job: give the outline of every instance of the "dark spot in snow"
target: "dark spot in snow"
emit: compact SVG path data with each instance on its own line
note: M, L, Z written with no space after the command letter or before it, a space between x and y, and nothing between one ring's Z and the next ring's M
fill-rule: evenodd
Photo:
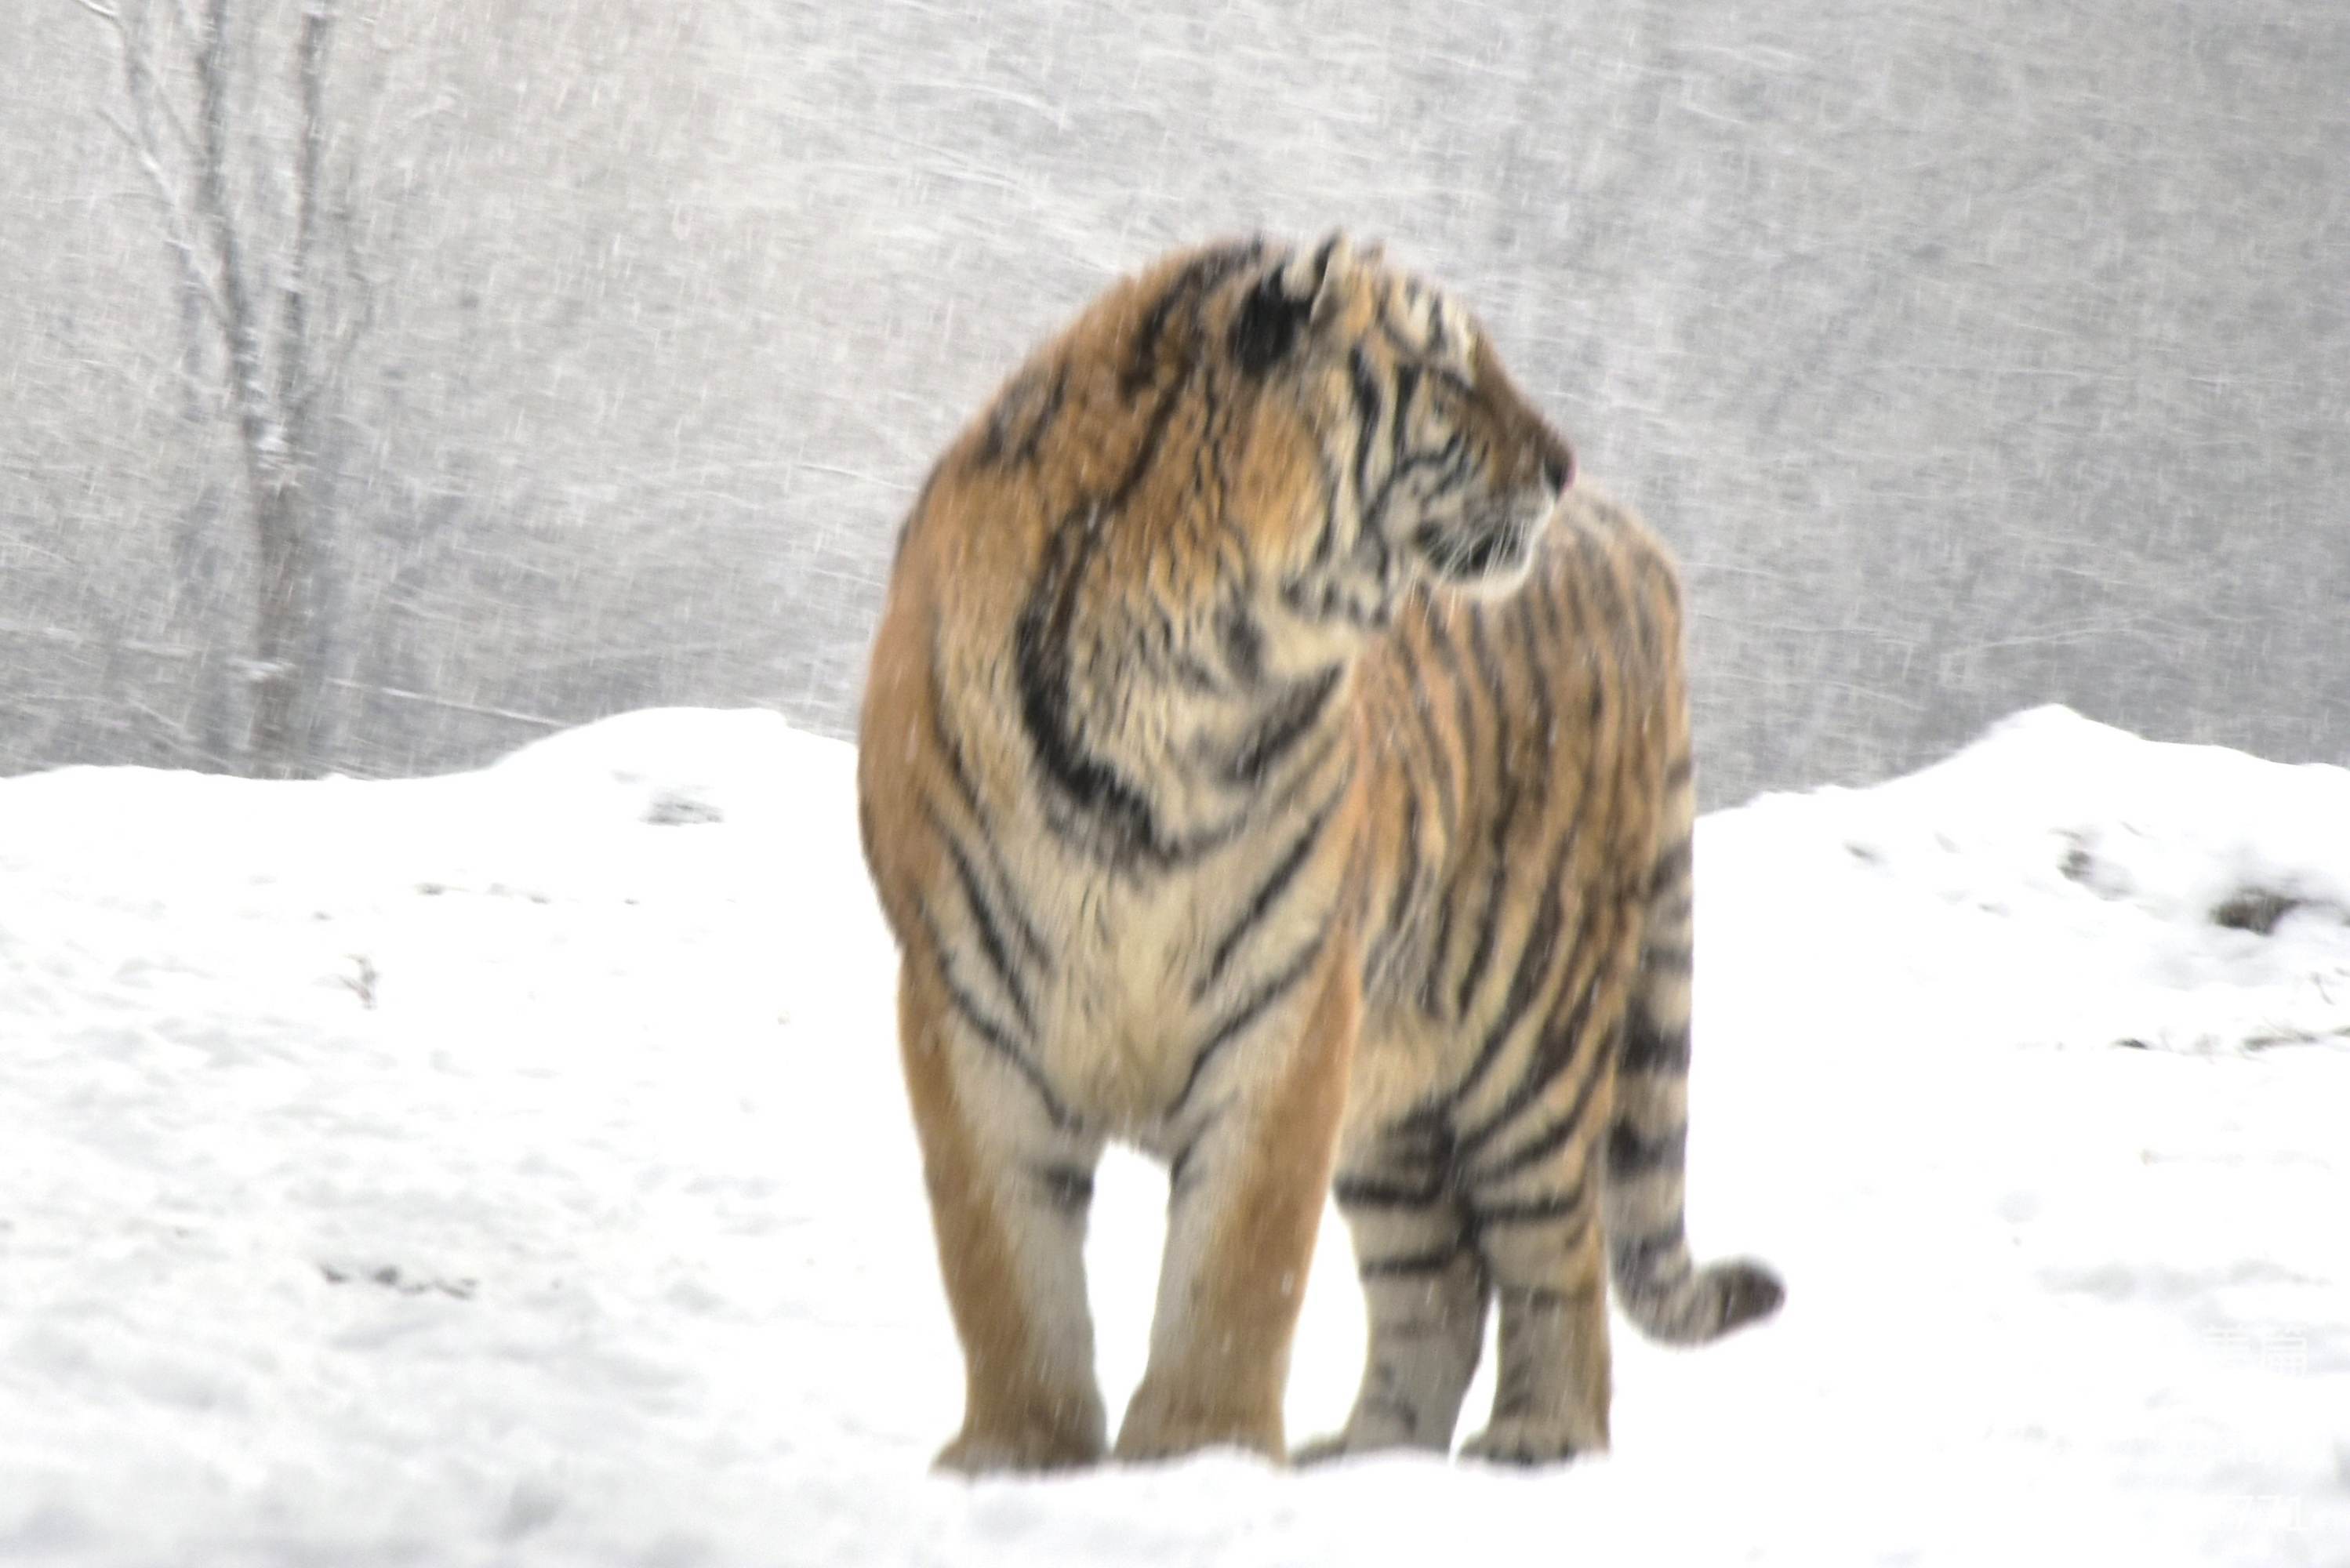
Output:
M1874 846L1856 842L1847 842L1845 846L1848 853L1860 862L1870 865L1882 864L1883 854Z
M386 1264L363 1275L366 1281L405 1295L415 1295L433 1292L460 1300L471 1300L477 1287L477 1281L468 1278L455 1280L419 1279L402 1274L396 1265ZM323 1278L330 1284L342 1284L358 1276L322 1262L317 1265Z
M417 884L416 891L421 895L429 897L438 896L447 891L446 886L434 882L427 881Z
M649 824L661 826L677 826L712 824L723 822L723 813L715 805L690 795L677 793L663 793L652 800L642 820Z
M2249 930L2263 936L2271 934L2283 917L2302 906L2301 899L2265 889L2243 888L2211 909L2210 918L2215 925L2227 929Z
M2082 845L2075 843L2068 850L2060 863L2059 870L2065 877L2077 883L2085 883L2095 864L2093 857Z
M2116 1042L2116 1047L2143 1051L2153 1049L2146 1041L2134 1037L2126 1037Z

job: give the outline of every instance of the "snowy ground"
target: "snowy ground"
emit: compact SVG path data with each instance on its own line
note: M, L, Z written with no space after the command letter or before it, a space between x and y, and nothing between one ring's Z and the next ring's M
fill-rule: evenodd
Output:
M1291 1476L1232 1456L1052 1481L965 1484L925 1473L958 1413L959 1366L937 1284L889 1033L891 960L856 857L847 751L754 712L649 711L559 736L479 774L410 783L267 784L122 769L0 780L0 1560L84 1563L1263 1563L1453 1562L2345 1563L2350 1543L2350 773L2148 742L2042 709L1937 768L1872 790L1770 798L1704 822L1691 1228L1701 1251L1768 1257L1792 1291L1778 1322L1702 1352L1661 1352L1618 1325L1615 1454L1532 1476L1394 1459ZM1121 1159L1105 1170L1091 1246L1105 1379L1114 1411L1139 1369L1162 1185L1151 1167ZM1340 1231L1331 1225L1309 1293L1290 1400L1294 1437L1330 1427L1351 1395L1362 1332Z

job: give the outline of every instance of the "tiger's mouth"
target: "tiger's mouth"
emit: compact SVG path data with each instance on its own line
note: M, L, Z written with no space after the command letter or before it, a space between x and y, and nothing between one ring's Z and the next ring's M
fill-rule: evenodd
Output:
M1498 594L1514 587L1532 565L1535 543L1556 499L1547 494L1536 502L1494 509L1484 516L1423 524L1411 538L1415 550L1440 581Z

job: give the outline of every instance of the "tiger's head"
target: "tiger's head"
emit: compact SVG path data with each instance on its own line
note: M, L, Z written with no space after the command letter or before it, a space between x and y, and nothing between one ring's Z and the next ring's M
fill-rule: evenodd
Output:
M1575 475L1572 449L1515 388L1478 322L1439 286L1386 265L1378 251L1334 235L1311 250L1268 254L1253 278L1238 279L1225 328L1235 364L1275 395L1259 400L1250 449L1256 464L1312 463L1319 482L1314 514L1270 524L1284 595L1303 613L1381 624L1412 580L1498 595L1514 588L1528 572L1544 524Z

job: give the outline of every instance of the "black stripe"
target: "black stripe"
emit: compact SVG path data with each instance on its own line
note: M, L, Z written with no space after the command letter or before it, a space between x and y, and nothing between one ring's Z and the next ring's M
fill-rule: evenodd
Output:
M1670 888L1690 877L1693 867L1691 836L1685 833L1670 846L1660 851L1652 867L1649 884L1652 893Z
M1435 482L1422 485L1418 496L1419 508L1424 513L1468 484L1477 475L1473 456L1465 433L1456 430L1440 447L1406 458L1398 472L1417 473L1430 468L1439 471Z
M1397 363L1392 371L1394 387L1389 407L1388 472L1382 488L1380 511L1385 510L1388 493L1406 471L1409 460L1407 421L1422 377L1417 367L1408 361Z
M1564 1019L1551 1018L1518 1078L1491 1116L1476 1127L1461 1134L1457 1144L1463 1158L1476 1153L1538 1102L1579 1057L1589 1014L1599 988L1596 974L1586 971L1580 993ZM1571 960L1565 984L1571 987L1577 977Z
M1462 760L1473 776L1476 762L1470 747L1478 731L1474 701L1458 649L1444 621L1445 610L1430 595L1424 602L1427 607L1422 622L1431 649L1452 687L1455 704L1455 725L1452 735L1461 748ZM1443 1017L1440 997L1443 968L1450 951L1455 897L1440 897L1436 903L1438 920L1432 940L1427 946L1428 966L1422 981L1419 1002L1423 1011L1431 1017ZM1459 826L1462 818L1457 815L1450 826Z
M1228 1096L1210 1107L1192 1128L1190 1135L1169 1161L1170 1202L1174 1202L1186 1196L1201 1170L1195 1162L1201 1146L1233 1104L1232 1097Z
M1461 1254L1460 1247L1456 1244L1436 1251L1362 1261L1358 1266L1358 1276L1365 1280L1427 1275L1440 1272L1449 1268Z
M1467 967L1458 984L1455 1009L1464 1016L1492 955L1508 884L1510 831L1519 805L1520 786L1514 772L1510 717L1512 705L1505 685L1505 675L1492 649L1482 615L1470 617L1470 639L1475 667L1492 704L1489 726L1493 738L1493 769L1491 777L1497 783L1500 798L1491 831L1491 861L1484 907Z
M1051 1206L1066 1213L1083 1212L1093 1198L1095 1180L1092 1171L1074 1164L1048 1164L1035 1168L1035 1173Z
M1289 684L1265 709L1224 768L1228 782L1242 785L1262 783L1264 774L1316 725L1339 686L1347 669L1341 662Z
M1617 1059L1619 1073L1686 1075L1690 1064L1690 1031L1686 1023L1669 1032L1661 1028L1637 1004L1630 1010L1618 1038Z
M1204 853L1214 842L1176 843L1164 838L1143 789L1082 745L1069 707L1071 652L1083 582L1110 524L1156 462L1174 410L1184 400L1180 386L1157 399L1134 456L1112 490L1097 503L1076 504L1066 513L1049 541L1014 628L1014 663L1024 730L1048 780L1107 833L1109 857L1115 861L1150 857L1164 866Z
M1347 499L1336 462L1326 441L1315 448L1315 468L1322 486L1323 508L1322 525L1310 558L1312 566L1326 566L1335 555L1342 507L1357 504ZM1235 525L1227 523L1243 549L1247 542ZM1295 584L1285 587L1285 596L1295 601Z
M1188 651L1175 654L1171 664L1172 672L1177 681L1188 691L1207 696L1219 696L1224 693L1227 684L1222 678L1195 655Z
M1014 456L1024 464L1033 464L1036 460L1041 441L1057 421L1066 400L1067 370L1065 364L1056 369L1043 409L1039 413Z
M1116 485L1098 502L1099 514L1108 517L1120 512L1157 462L1175 410L1185 403L1185 387L1178 386L1156 400L1135 452Z
M1651 973L1688 973L1691 968L1693 954L1690 943L1652 940L1644 943L1639 959L1640 968Z
M1579 1132L1597 1084L1605 1076L1604 1066L1594 1052L1571 1105L1531 1140L1486 1166L1471 1173L1471 1185L1487 1185L1528 1168L1557 1152Z
M1164 287L1133 330L1131 354L1120 379L1120 393L1130 401L1157 379L1162 341L1169 325L1179 312L1193 312L1210 291L1262 254L1262 243L1253 241L1215 247L1193 258Z
M1105 819L1118 847L1131 855L1159 844L1160 835L1149 805L1139 787L1084 748L1069 709L1070 639L1076 613L1079 584L1104 527L1101 511L1083 507L1067 514L1046 548L1043 566L1015 626L1014 651L1023 723L1032 750L1047 778L1079 808Z
M1170 1116L1179 1113L1197 1086L1212 1058L1298 983L1312 970L1326 943L1334 921L1327 920L1284 970L1267 980L1225 1016L1196 1052L1187 1078L1167 1112Z
M959 841L933 809L927 813L933 827L945 846L979 937L981 947L1024 1030L1033 1033L1036 1026L1024 986L1003 941L994 914L980 881L979 872Z
M1583 770L1575 808L1578 820L1606 821L1613 817L1622 783L1619 770L1609 774L1610 787L1605 810L1591 804L1600 779L1600 762L1607 748L1596 743L1586 746ZM1586 644L1591 665L1592 698L1587 715L1588 734L1596 741L1603 711L1605 684L1611 671L1602 666L1606 649L1604 638L1593 638ZM1565 588L1575 609L1577 625L1602 628L1613 623L1605 606L1596 617L1579 591L1586 585L1579 576L1566 579Z
M976 457L983 465L1003 465L1008 459L1025 465L1034 464L1041 445L1060 413L1066 395L1067 369L1066 361L1055 368L1048 383L1044 384L1043 366L1031 367L1015 377L1000 393L992 410Z
M1576 577L1576 586L1589 592L1592 603L1586 625L1604 630L1607 635L1591 639L1590 645L1597 656L1614 655L1605 676L1595 667L1587 719L1593 733L1598 732L1607 710L1610 682L1624 680L1620 650L1620 632L1636 618L1638 613L1627 607L1613 558L1595 542L1586 537L1580 540L1586 570Z
M1310 786L1321 781L1323 770L1351 733L1347 726L1330 725L1290 770L1291 778L1269 797L1257 802L1253 810L1244 805L1240 821L1279 820L1290 813ZM1323 794L1318 810L1331 810L1353 784L1355 760L1350 754Z
M931 732L933 743L941 753L957 796L979 829L1004 904L1003 911L1031 959L1049 974L1053 968L1050 950L1022 903L1000 853L986 830L988 814L983 810L959 740L947 726L940 696L946 689L934 637L932 666L932 699L930 708ZM943 837L946 834L934 800L924 804Z
M1449 1188L1440 1180L1418 1188L1371 1179L1342 1177L1333 1183L1333 1196L1341 1208L1421 1209L1431 1207L1450 1196Z
M1229 420L1217 378L1201 375L1192 383L1200 406L1201 428L1193 445L1191 494L1196 509L1192 515L1222 519L1229 514L1222 465L1226 455L1236 444L1227 433Z
M1452 1163L1452 1135L1440 1112L1422 1106L1380 1128L1377 1140L1384 1159L1389 1165L1430 1169L1437 1179L1449 1180Z
M1669 1264L1676 1275L1688 1256L1683 1219L1679 1214L1657 1231L1642 1236L1610 1238L1610 1259L1612 1270L1620 1278L1641 1283L1657 1283Z
M1391 607L1387 604L1385 596L1392 592L1396 574L1393 551L1382 528L1367 527L1358 531L1353 553L1353 565L1363 571L1379 587L1383 614L1392 614Z
M1430 590L1423 598L1428 609L1422 623L1427 632L1430 649L1441 664L1455 694L1457 727L1456 735L1466 757L1472 739L1478 732L1473 699L1462 658L1448 624L1448 611ZM1473 759L1469 759L1473 771Z
M1559 880L1572 842L1563 842L1544 885L1547 890L1523 941L1501 1008L1467 1070L1440 1102L1448 1109L1465 1102L1493 1066L1547 979L1565 922Z
M1401 669L1420 733L1429 773L1438 794L1439 820L1447 836L1456 829L1459 818L1450 748L1443 734L1421 672L1419 658L1409 635L1399 635L1389 646ZM1414 607L1424 619L1430 608L1424 588L1416 588L1417 600Z
M1499 1226L1542 1223L1580 1219L1587 1224L1590 1210L1585 1185L1581 1181L1565 1192L1533 1199L1500 1201L1489 1204L1471 1204L1469 1210L1471 1222L1479 1231Z
M1222 648L1225 666L1235 680L1247 687L1256 684L1263 676L1264 633L1262 627L1243 599L1234 597L1222 601L1214 617L1215 632Z
M1544 630L1553 645L1563 642L1567 636L1558 595L1555 571L1544 571L1523 590L1534 597L1541 613Z
M1387 339L1387 347L1393 348L1399 357L1415 360L1432 348L1427 343L1416 343L1403 334L1387 314L1394 301L1379 300L1379 337ZM1405 303L1410 303L1410 298L1405 298Z
M1357 503L1367 524L1371 488L1368 472L1373 436L1381 422L1382 399L1380 379L1374 374L1368 356L1359 342L1350 349L1348 362L1349 386L1356 410L1354 476Z
M1508 615L1512 628L1518 633L1522 665L1534 718L1528 732L1547 746L1557 733L1555 703L1529 596L1520 594L1510 604Z
M1342 238L1338 232L1334 231L1324 238L1312 254L1310 266L1313 286L1312 292L1317 298L1326 282L1329 263Z
M943 654L938 629L934 626L931 651L931 700L930 705L930 727L932 742L941 753L959 798L975 821L985 821L975 783L970 773L959 738L951 731L946 719L943 698L949 688L943 667Z
M1680 1172L1685 1167L1687 1128L1684 1124L1653 1139L1644 1137L1626 1122L1617 1119L1609 1129L1607 1144L1607 1170L1611 1178L1627 1179L1643 1177L1663 1171Z
M1334 801L1326 804L1316 813L1249 900L1239 919L1212 949L1207 969L1194 987L1194 999L1203 996L1214 986L1241 943L1256 928L1297 874L1320 838L1337 804Z
M1018 1072L1036 1094L1049 1120L1057 1127L1066 1129L1076 1125L1076 1119L1055 1094L1046 1076L1013 1037L1009 1030L991 1017L957 981L944 940L926 909L920 913L934 947L941 981L954 1007L975 1034Z

